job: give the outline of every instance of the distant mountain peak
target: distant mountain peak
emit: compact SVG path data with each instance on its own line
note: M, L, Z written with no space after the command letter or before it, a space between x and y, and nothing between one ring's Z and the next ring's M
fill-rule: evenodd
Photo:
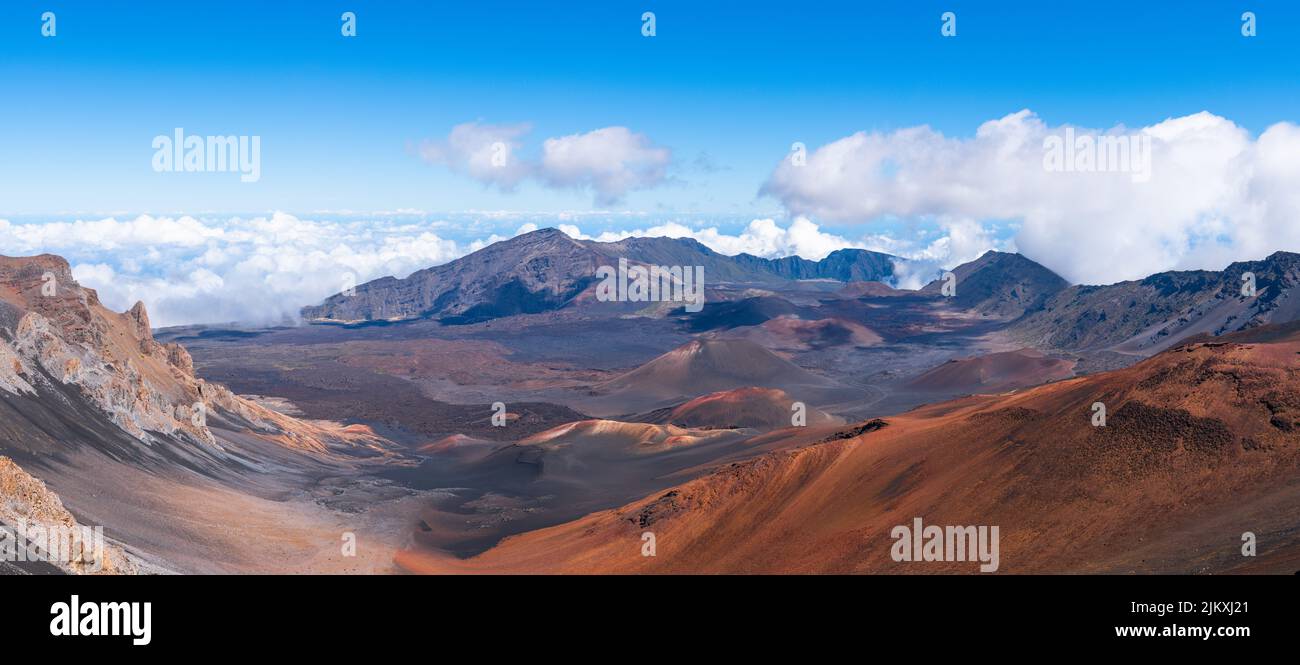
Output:
M1044 266L1017 252L1007 252L996 250L987 250L975 260L962 265L972 269L992 264L1001 265L1014 264L1052 272Z
M1020 254L989 250L975 260L958 266L951 271L956 277L956 295L951 299L957 306L978 311L987 315L1009 318L1016 318L1041 307L1048 299L1069 286L1068 282L1049 269ZM923 287L922 292L941 293L945 282L939 279Z
M546 227L520 234L511 238L501 241L501 243L514 244L527 244L541 241L564 240L578 242L559 229L551 227Z
M570 237L559 228L551 227L544 227L516 236L518 238L523 238L531 236L538 237L547 237L562 236L566 238Z

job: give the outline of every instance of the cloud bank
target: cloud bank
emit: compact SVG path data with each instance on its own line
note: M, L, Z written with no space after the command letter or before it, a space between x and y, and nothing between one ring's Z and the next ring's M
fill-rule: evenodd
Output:
M960 243L975 233L973 224L1006 219L1020 224L1013 242L1020 251L1075 282L1108 283L1170 269L1221 268L1231 261L1260 258L1276 250L1300 250L1300 128L1291 123L1275 124L1256 138L1226 118L1203 112L1136 129L1118 126L1103 130L1073 127L1073 135L1150 137L1150 180L1139 182L1128 172L1064 172L1045 169L1044 144L1048 136L1061 136L1066 127L1050 127L1027 109L981 125L973 138L952 138L924 126L889 132L860 132L829 143L808 154L803 166L788 158L774 170L761 190L779 199L791 214L844 223L870 222L883 218L929 218L958 231L950 241Z
M299 308L342 290L347 285L389 275L404 276L412 271L451 260L499 237L462 245L440 237L426 226L380 220L341 222L304 220L285 213L264 217L212 220L189 217L152 217L146 215L131 219L16 224L0 219L0 246L9 254L55 253L69 259L78 282L98 290L105 305L121 312L138 300L147 303L154 326L225 322L276 323L296 319Z

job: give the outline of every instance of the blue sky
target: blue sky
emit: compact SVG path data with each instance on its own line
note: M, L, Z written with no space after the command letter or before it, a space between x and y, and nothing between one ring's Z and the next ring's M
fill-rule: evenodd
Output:
M618 125L642 133L674 154L668 184L628 195L620 209L751 215L781 208L757 189L794 140L813 147L860 130L883 130L927 124L949 135L969 135L984 121L1028 107L1050 124L1141 126L1206 109L1254 131L1297 116L1300 16L1293 3L965 2L578 2L221 2L51 2L6 2L0 9L0 77L7 100L0 114L0 213L11 215L72 211L461 210L471 209L584 210L594 207L590 194L525 185L506 194L415 159L406 147L469 121L532 124L535 139ZM245 185L221 175L156 174L149 167L151 138L177 126L199 134L255 134L263 137L263 179ZM1237 33L1243 6L1259 15L1260 36L1248 41ZM57 38L41 38L38 15L47 9L57 14ZM358 14L358 37L339 35L340 14L348 9ZM940 13L958 13L958 37L939 37ZM642 38L640 13L656 12L658 36Z
M886 250L933 268L954 266L990 248L1020 251L1076 282L1106 282L1177 268L1221 268L1227 262L1300 246L1300 134L1300 7L1286 1L1142 3L1101 1L717 2L663 0L411 2L398 1L198 2L7 0L0 11L0 254L58 252L115 307L143 298L168 323L239 316L251 290L267 295L256 316L271 320L334 291L340 271L363 280L438 263L534 226L563 225L572 233L606 238L633 232L693 236L721 251L817 257L844 245ZM1139 187L1122 174L1043 174L1042 138L1066 128L1154 137L1154 178ZM261 138L261 178L250 184L229 173L157 173L152 140L179 127L192 135L247 135ZM474 170L472 154L455 150L457 135L508 137L521 172L510 178ZM787 169L792 143L807 144L809 169ZM573 149L567 163L551 165L550 140ZM957 37L941 37L941 13L957 15ZM1241 13L1255 12L1258 36L1241 36ZM344 11L357 14L357 37L339 34ZM41 36L41 13L55 12L57 36ZM642 12L655 12L657 36L642 37Z

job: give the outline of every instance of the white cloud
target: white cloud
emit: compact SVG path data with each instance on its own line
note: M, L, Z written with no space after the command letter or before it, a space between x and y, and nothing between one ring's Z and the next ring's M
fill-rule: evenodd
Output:
M145 214L132 220L120 221L113 218L92 221L54 222L37 225L18 225L0 219L0 237L13 244L4 247L43 247L46 252L63 248L93 247L100 249L114 249L132 247L147 247L159 244L193 247L200 246L211 239L221 238L224 233L222 229L209 227L190 216L155 218Z
M607 127L586 133L547 139L544 143L540 169L541 177L553 186L564 187L589 188L595 192L598 204L606 205L618 201L630 190L651 187L663 181L671 158L670 150L652 145L649 139L643 135L634 133L624 127Z
M902 241L886 236L873 236L872 248L908 258L909 262L896 264L895 277L900 288L918 289L931 281L946 270L976 259L990 249L1005 251L1015 251L1014 242L997 240L988 227L972 220L944 218L938 221L938 228L943 234L926 243L924 237L913 241Z
M495 185L506 191L512 190L531 173L533 167L517 155L522 144L517 140L532 131L528 124L500 125L491 125L478 122L470 122L455 126L445 141L424 141L419 148L419 154L425 161L444 165L455 172L463 174L488 184Z
M1139 183L1127 172L1089 173L1050 171L1044 168L1044 139L1065 129L1051 128L1027 110L982 124L973 138L951 138L924 126L887 133L858 133L825 145L808 155L804 167L785 161L773 171L762 191L780 199L790 212L840 222L867 222L886 217L946 219L953 256L968 254L961 245L977 246L986 242L970 225L979 220L1015 220L1021 226L1014 241L1019 250L1076 282L1103 283L1138 277L1173 268L1221 268L1232 260L1260 258L1278 249L1300 250L1300 131L1290 123L1275 124L1256 139L1229 120L1204 112L1133 130L1120 126L1104 130L1074 129L1077 134L1150 136L1151 178Z
M419 156L427 162L443 165L454 171L509 192L528 178L551 188L591 191L599 205L610 205L619 201L630 191L654 187L665 181L667 168L672 161L671 150L653 145L648 137L620 126L607 127L583 133L545 139L541 145L541 158L532 160L521 155L523 147L521 139L531 131L527 124L497 125L472 122L456 125L445 140L423 142L418 149Z
M356 284L387 275L405 276L411 272L448 261L475 249L438 236L420 226L381 218L346 222L305 220L281 212L265 217L218 220L141 216L134 219L14 224L0 219L0 245L8 254L23 255L50 252L68 257L79 283L98 290L105 305L121 312L138 300L146 302L154 326L227 322L274 323L296 319L299 308L343 290L352 279Z

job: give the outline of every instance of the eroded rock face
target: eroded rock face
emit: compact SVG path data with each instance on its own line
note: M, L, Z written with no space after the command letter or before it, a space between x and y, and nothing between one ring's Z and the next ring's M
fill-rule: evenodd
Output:
M35 392L34 388L26 379L27 369L22 359L14 349L6 342L0 340L0 389L15 394L30 394Z
M7 457L0 456L0 522L16 533L20 524L29 535L39 529L47 533L57 531L66 533L83 528L63 505L61 499L40 480L27 473ZM135 574L139 572L138 567L121 549L103 542L96 543L90 538L83 542L74 542L59 556L52 557L49 562L70 573L77 574Z
M194 376L194 369L193 360L190 354L184 347L177 343L170 343L164 346L168 363L177 370L184 376Z
M201 402L199 395L182 381L173 386L161 386L143 375L140 358L111 358L101 350L86 344L68 343L49 320L36 312L29 312L20 320L13 343L16 353L32 365L38 366L56 381L77 386L120 427L137 438L146 441L151 440L150 432L177 436L198 443L215 444L215 439L204 423L190 417L195 404ZM143 361L166 360L146 356Z
M220 417L299 449L324 451L326 435L319 427L280 414L231 393L227 388L196 378L191 356L180 344L159 344L152 336L148 314L142 302L120 315L102 306L95 291L77 285L65 260L47 255L24 258L0 257L0 306L5 316L0 317L0 390L15 394L35 394L49 382L78 387L90 403L105 413L115 425L146 444L155 444L160 435L201 446L221 448L209 425L209 418Z

